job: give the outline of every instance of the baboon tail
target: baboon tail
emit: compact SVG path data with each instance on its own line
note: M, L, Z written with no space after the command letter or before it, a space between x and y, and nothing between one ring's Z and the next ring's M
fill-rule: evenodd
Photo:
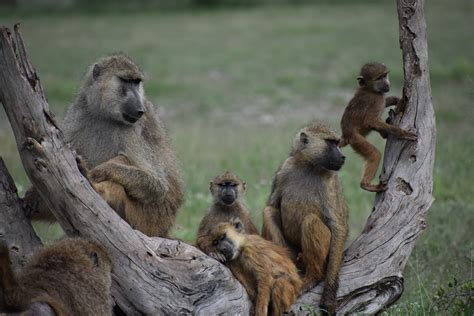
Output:
M11 306L15 307L18 292L16 291L18 286L15 277L11 268L9 250L8 246L2 242L0 245L0 311L8 310Z
M4 243L0 243L0 293L3 293L16 287L16 281L13 274L11 267L10 261L9 250L8 246Z

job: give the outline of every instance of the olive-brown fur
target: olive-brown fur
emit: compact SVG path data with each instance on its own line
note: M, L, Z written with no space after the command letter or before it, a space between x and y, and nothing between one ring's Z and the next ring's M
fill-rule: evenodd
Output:
M204 253L209 254L212 243L210 236L211 231L220 223L224 222L228 222L232 219L237 218L242 221L245 233L252 234L260 234L252 221L249 210L241 200L241 197L245 194L246 187L245 183L236 175L231 172L227 171L215 177L210 183L210 191L213 197L213 201L210 207L200 223L198 230L196 244ZM225 204L222 200L223 196L219 186L224 183L228 183L235 186L236 195L233 203L229 205Z
M99 60L90 67L75 101L67 111L64 121L63 128L67 141L85 161L89 178L94 186L113 208L134 228L149 236L158 236L167 237L170 229L174 226L177 211L184 201L183 186L180 167L171 146L164 127L153 105L146 98L142 87L143 74L132 60L122 55L113 55ZM44 207L38 207L40 214L33 214L33 219L52 219L51 215L43 211ZM118 210L117 205L123 207Z
M26 266L16 275L11 271L8 246L0 245L0 272L2 291L0 311L7 312L22 312L29 311L32 315L38 314L30 311L42 304L47 305L53 310L56 316L85 315L93 316L100 315L112 315L112 302L110 290L111 284L111 262L107 254L100 245L94 242L76 238L72 239L66 239L41 249L31 258Z
M347 106L341 119L342 139L339 147L343 147L349 144L365 161L363 175L360 186L367 191L378 192L386 189L386 183L370 184L376 174L381 158L381 154L378 149L367 141L365 137L373 130L378 131L383 138L387 138L388 135L392 135L400 139L412 140L416 140L416 134L384 122L381 118L385 107L397 105L396 112L400 112L403 107L402 103L398 97L391 97L385 98L385 93L389 91L390 85L388 78L388 70L385 65L378 63L367 63L362 68L360 74L357 78L359 82L359 88Z
M303 289L307 290L319 282L324 280L324 287L321 305L332 313L336 308L336 297L338 286L339 272L348 230L347 219L347 207L336 171L342 166L344 159L337 146L339 138L323 124L313 123L299 131L294 140L293 147L290 155L274 175L272 190L263 214L262 236L266 239L288 248L294 261L301 256L301 264L306 273L303 279Z
M227 249L232 253L232 258L226 258L224 262L231 270L234 275L245 287L250 298L255 303L255 315L259 316L270 315L282 315L290 310L291 305L295 302L301 290L302 282L294 263L290 260L288 251L284 248L266 240L257 235L242 234L236 230L232 223L221 223L211 233L213 240L221 241L225 239L231 249ZM214 251L219 252L216 248Z

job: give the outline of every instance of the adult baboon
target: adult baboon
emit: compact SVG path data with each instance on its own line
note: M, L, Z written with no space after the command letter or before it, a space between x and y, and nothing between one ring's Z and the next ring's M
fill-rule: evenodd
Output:
M255 316L274 315L282 315L288 311L300 293L302 283L297 270L286 249L264 239L258 235L242 234L244 224L237 218L225 223L221 223L212 230L210 237L214 254L218 254L217 259L229 266L235 277L242 283L254 304L255 304Z
M388 70L386 66L380 63L368 63L363 66L357 79L359 84L359 88L349 103L345 110L341 120L342 138L340 143L340 147L344 147L348 144L360 155L364 158L365 162L363 176L360 185L364 190L375 192L386 190L386 183L371 184L372 179L375 177L381 158L381 154L376 147L369 143L365 137L373 130L377 130L384 139L390 134L400 139L412 140L413 141L417 139L416 134L402 129L382 121L381 116L385 108L393 105L397 105L396 111L402 111L403 106L398 97L392 96L385 99L384 94L390 91L390 82L388 76Z
M227 171L215 177L210 183L209 189L213 199L213 203L206 214L201 221L197 235L196 245L205 253L209 255L212 241L209 237L211 230L215 229L216 225L223 222L228 222L234 218L239 218L242 222L245 229L245 233L252 234L260 234L251 219L249 210L243 203L241 199L246 189L246 184L237 176L231 172Z
M347 221L347 207L338 178L336 171L342 167L345 158L338 147L339 138L324 125L317 123L312 123L299 131L294 139L292 151L290 155L274 175L272 190L265 209L264 208L262 234L264 238L289 248L295 260L297 254L301 254L305 272L303 288L307 290L318 282L324 280L324 287L321 306L331 313L335 312L339 272L346 238L348 230Z
M0 312L20 312L29 311L32 315L45 314L52 309L54 313L49 312L49 314L58 316L85 315L93 316L100 315L112 315L112 302L110 290L111 284L111 262L105 250L97 243L77 238L63 240L41 249L30 259L28 264L16 276L11 270L8 247L4 244L0 245L0 284L2 289L0 301Z
M176 213L183 201L183 186L180 169L162 123L153 106L145 97L142 84L143 76L137 65L124 55L114 55L99 60L91 66L86 75L75 101L68 110L65 117L63 127L66 139L85 161L89 178L96 189L119 214L134 228L149 236L167 236L175 221ZM33 218L51 218L50 214L44 215L44 207L38 207L40 214L33 214Z

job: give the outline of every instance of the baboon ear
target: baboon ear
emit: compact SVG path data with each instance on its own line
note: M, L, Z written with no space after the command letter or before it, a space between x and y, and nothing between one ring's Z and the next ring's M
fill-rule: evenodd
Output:
M94 251L93 251L89 254L94 266L96 267L99 266L99 259L98 254Z
M309 137L305 132L301 132L300 135L300 142L305 145L309 143Z
M92 71L93 79L96 80L100 74L100 72L101 70L99 65L98 64L94 64L93 70Z
M212 191L213 184L213 181L210 181L209 186L209 190L212 194L213 189Z
M242 182L243 190L244 191L246 191L246 182Z
M365 84L365 80L363 76L359 76L355 79L357 79L359 86L364 86Z

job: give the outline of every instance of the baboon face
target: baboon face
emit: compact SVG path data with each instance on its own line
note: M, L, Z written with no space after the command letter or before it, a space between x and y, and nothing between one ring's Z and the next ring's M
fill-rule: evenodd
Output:
M235 259L239 256L240 252L240 244L237 230L241 230L243 228L236 223L222 223L217 226L215 230L211 233L213 242L212 243L216 250L224 256L226 261L230 261Z
M390 88L390 83L388 74L389 72L386 66L380 63L368 63L363 66L361 70L360 74L357 78L360 87L366 88L371 90L377 93L383 94L389 92Z
M301 130L297 135L294 142L294 154L300 159L314 166L336 171L344 165L345 157L338 146L339 138L325 126L318 124L313 124Z
M138 121L146 111L144 103L144 93L142 84L143 76L136 65L126 57L118 55L106 58L100 61L93 66L92 73L92 88L95 93L91 93L92 98L96 98L90 102L95 106L99 105L99 109L94 110L101 113L107 118L126 125L132 125Z
M244 194L245 190L245 183L233 173L228 171L214 178L210 183L210 191L213 196L215 201L222 204L227 205L232 205L240 196Z

